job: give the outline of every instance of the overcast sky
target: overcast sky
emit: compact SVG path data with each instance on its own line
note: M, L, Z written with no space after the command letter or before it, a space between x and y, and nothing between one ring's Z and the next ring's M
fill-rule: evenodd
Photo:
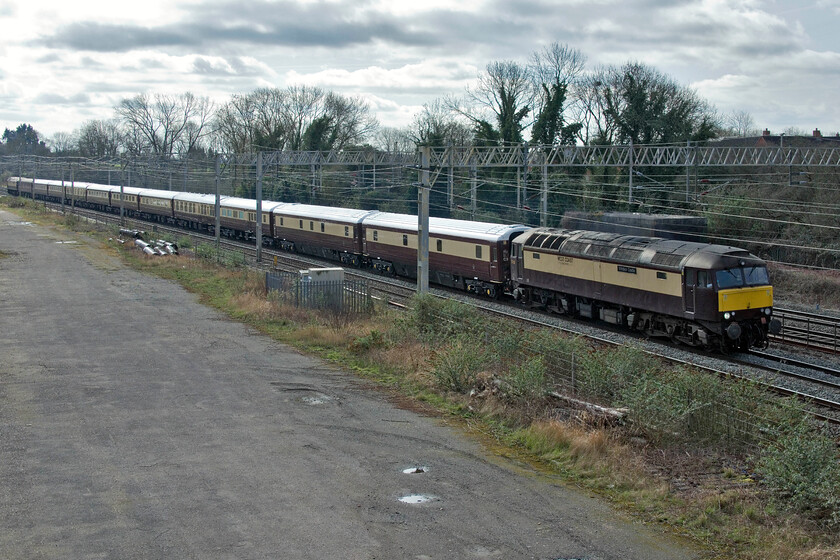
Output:
M347 94L365 96L383 126L406 126L423 104L450 93L461 94L490 60L526 61L530 53L556 41L580 49L588 58L588 66L638 61L651 65L692 87L724 114L741 109L753 114L756 126L778 132L793 125L809 133L818 126L824 134L840 131L840 0L213 0L1 0L0 9L0 128L13 128L26 121L45 136L78 128L85 120L110 118L119 100L143 92L192 93L223 103L234 93L247 93L258 87L312 84Z

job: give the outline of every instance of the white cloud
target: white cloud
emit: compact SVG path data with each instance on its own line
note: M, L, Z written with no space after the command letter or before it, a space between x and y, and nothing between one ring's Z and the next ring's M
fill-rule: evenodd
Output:
M525 63L530 53L554 41L567 43L588 55L591 67L637 60L653 66L696 88L722 110L744 109L770 122L777 115L801 118L803 128L818 120L823 128L840 129L840 118L833 99L840 67L840 43L835 37L840 0L818 0L807 4L794 0L569 0L477 0L472 2L387 0L254 0L244 4L235 0L127 0L117 9L111 0L85 0L78 2L6 0L0 10L4 27L18 30L0 45L0 120L0 126L17 126L9 119L50 119L32 124L44 131L57 130L59 121L110 115L118 98L143 92L196 93L223 102L233 93L245 93L257 87L307 83L367 98L384 122L407 122L422 105L444 95L461 92L491 60L512 59ZM63 105L61 114L47 101L84 100L87 105Z
M304 83L333 88L349 88L357 90L378 91L415 91L444 92L462 88L477 76L478 70L475 66L438 59L433 59L389 69L373 66L351 71L335 68L304 74L291 69L285 76L287 83Z

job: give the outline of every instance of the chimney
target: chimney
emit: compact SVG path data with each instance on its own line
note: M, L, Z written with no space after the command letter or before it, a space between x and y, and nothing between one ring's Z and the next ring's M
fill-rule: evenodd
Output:
M762 136L768 137L769 135L770 137L770 133L769 129L765 128L763 132L762 131Z
M813 132L813 137L817 138L821 138L822 136L820 130L817 128L815 128Z

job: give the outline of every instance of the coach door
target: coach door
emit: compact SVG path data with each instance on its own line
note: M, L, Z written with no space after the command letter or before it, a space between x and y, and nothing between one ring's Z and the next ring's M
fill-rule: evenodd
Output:
M524 266L524 260L521 249L525 246L518 243L511 243L510 245L511 253L510 257L511 267L510 265L511 275L515 280L522 281L523 270Z
M696 304L696 292L697 270L693 269L686 269L684 275L684 299L685 311L689 313L694 313Z
M499 247L500 243L495 242L491 242L489 249L490 251L489 260L490 258L490 278L494 280L499 280L499 265L498 261L499 255Z

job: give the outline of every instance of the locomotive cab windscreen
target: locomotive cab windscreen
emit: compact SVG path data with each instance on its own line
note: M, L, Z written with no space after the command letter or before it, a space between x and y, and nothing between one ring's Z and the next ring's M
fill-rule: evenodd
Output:
M768 272L766 266L743 266L745 267L730 268L716 271L715 275L717 283L718 289L722 290L747 286L764 286L770 284Z

